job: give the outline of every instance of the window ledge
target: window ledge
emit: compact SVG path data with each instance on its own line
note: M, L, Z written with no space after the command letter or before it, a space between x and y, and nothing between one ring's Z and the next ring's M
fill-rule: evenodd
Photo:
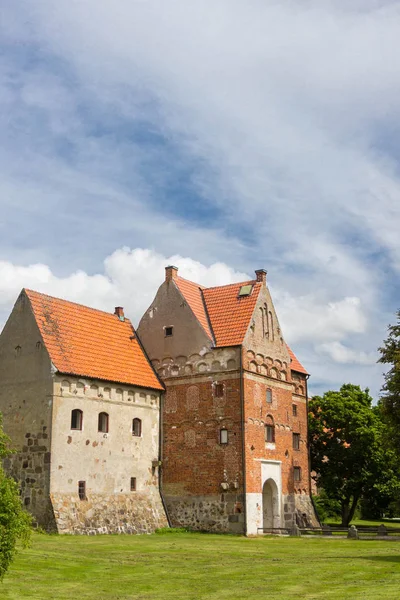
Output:
M275 443L267 442L266 441L265 448L270 450L274 450L276 449L276 445Z

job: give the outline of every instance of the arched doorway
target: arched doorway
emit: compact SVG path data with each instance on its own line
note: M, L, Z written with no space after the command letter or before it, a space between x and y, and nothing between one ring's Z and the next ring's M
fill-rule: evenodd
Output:
M277 527L279 527L280 516L279 513L279 495L277 485L273 479L267 479L264 484L262 493L263 507L263 528L266 529Z

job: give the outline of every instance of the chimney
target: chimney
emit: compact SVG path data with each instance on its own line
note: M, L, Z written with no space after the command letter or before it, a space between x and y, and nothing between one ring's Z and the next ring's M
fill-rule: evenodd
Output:
M170 281L178 276L178 267L172 266L167 266L165 269L165 281Z
M123 307L115 307L115 311L114 314L122 321L124 321L125 317L124 316L124 311Z
M255 271L256 277L257 282L261 282L265 285L266 285L267 273L267 271L263 269L259 269Z

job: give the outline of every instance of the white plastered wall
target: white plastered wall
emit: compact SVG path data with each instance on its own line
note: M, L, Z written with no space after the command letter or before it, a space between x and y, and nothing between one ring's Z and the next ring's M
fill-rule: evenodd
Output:
M270 460L256 459L260 463L261 475L261 488L259 493L250 493L246 494L246 509L247 535L256 535L262 533L261 529L263 526L263 497L262 492L264 484L267 480L272 479L276 484L278 491L278 502L276 509L274 523L274 527L281 527L282 503L282 491L281 468L281 461L274 461Z

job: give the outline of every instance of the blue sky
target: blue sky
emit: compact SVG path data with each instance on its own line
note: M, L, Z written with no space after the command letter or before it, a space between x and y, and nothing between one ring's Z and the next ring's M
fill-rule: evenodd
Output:
M316 394L349 381L370 387L376 398L382 381L376 350L400 305L400 177L399 172L400 2L325 0L204 0L200 3L186 0L56 0L4 0L0 20L0 318L3 323L23 285L109 310L121 303L136 323L162 281L164 265L174 261L183 275L210 286L251 276L256 268L265 268L285 337L312 375L311 390Z

